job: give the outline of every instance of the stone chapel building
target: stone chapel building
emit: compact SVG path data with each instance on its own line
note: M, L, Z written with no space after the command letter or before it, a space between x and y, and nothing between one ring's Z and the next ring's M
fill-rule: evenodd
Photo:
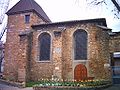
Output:
M4 78L8 80L24 82L32 80L33 81L35 81L46 78L50 79L53 77L57 77L57 78L66 80L67 79L71 79L80 80L88 78L103 79L110 79L111 81L111 72L110 61L112 53L116 51L120 51L120 50L119 46L115 46L115 43L118 43L117 45L120 45L120 41L118 42L117 42L115 38L120 38L119 34L110 34L111 30L111 29L107 28L106 20L103 18L83 20L68 21L62 22L58 22L52 23L48 16L46 14L40 6L33 0L21 0L7 12L8 18L8 26L7 37L5 47L5 56L4 73Z

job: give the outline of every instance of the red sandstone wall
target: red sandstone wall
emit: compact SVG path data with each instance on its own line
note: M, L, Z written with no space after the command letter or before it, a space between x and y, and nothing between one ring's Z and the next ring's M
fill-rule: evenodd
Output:
M30 12L31 16L31 20L29 24L24 24L24 15L28 13L23 13L25 14L10 15L8 18L8 28L6 44L5 51L5 65L4 78L11 80L17 81L21 76L24 77L28 75L30 80L38 80L43 78L47 78L51 79L53 74L57 74L58 78L69 79L74 79L74 68L79 64L84 64L87 68L88 76L98 78L106 79L110 78L110 72L108 66L106 69L105 64L109 64L109 37L107 33L101 29L96 26L95 24L85 23L72 24L63 26L67 29L61 30L59 25L40 28L37 29L37 31L33 30L33 37L31 41L32 42L31 49L32 49L31 54L30 62L29 73L27 73L26 67L27 63L26 64L28 57L27 59L28 52L27 54L28 48L28 43L27 39L28 38L23 38L23 42L26 39L24 43L20 44L21 43L19 35L21 31L32 30L31 27L32 24L43 23L45 23L35 14ZM78 29L85 29L88 34L88 60L84 61L75 61L73 58L74 53L73 52L73 33ZM38 36L43 32L48 32L51 36L52 40L51 41L51 57L50 61L46 62L40 62L39 59L39 49ZM55 31L61 31L61 36L57 37L55 37L54 32ZM56 48L59 48L61 51L58 53L56 52ZM58 71L55 70L56 67L59 67ZM25 49L27 50L20 50L20 47L21 47L21 49ZM25 73L24 75L21 73ZM24 47L21 46L26 46ZM21 78L24 79L26 78Z
M57 37L54 36L54 31L58 31L60 30L59 25L54 26L50 26L42 28L43 27L37 28L37 31L33 33L33 41L32 58L31 75L31 79L34 80L38 80L43 78L47 78L51 79L52 75L54 75L55 71L55 65L59 66L57 67L61 67L61 66L63 67L58 69L60 70L55 72L64 79L74 79L74 70L75 66L79 64L83 64L87 67L88 77L94 77L97 79L110 79L111 77L111 72L109 68L104 65L109 64L109 57L110 59L109 50L109 36L107 32L99 28L94 24L87 23L89 24L76 24L68 25L64 26L66 29L62 31L60 38L62 37L62 39L56 42L57 38ZM75 61L73 58L73 33L78 29L85 29L88 34L88 59L85 61ZM52 53L51 60L48 62L40 62L39 59L39 51L38 36L43 32L49 32L52 38L52 48L51 55ZM54 54L55 51L54 51L57 46L61 47L61 54ZM62 66L61 63L60 63L62 60ZM62 77L61 75L62 73Z
M4 78L15 81L17 81L18 77L18 62L21 57L23 57L18 53L20 53L19 46L20 48L19 43L20 45L20 39L19 35L22 31L31 30L31 25L41 23L46 23L43 20L38 17L35 13L29 12L30 13L17 14L13 15L9 15L8 18L8 27L7 36L5 48L5 58L4 73ZM30 22L31 23L25 24L24 17L26 14L30 14ZM22 64L25 62L21 63Z

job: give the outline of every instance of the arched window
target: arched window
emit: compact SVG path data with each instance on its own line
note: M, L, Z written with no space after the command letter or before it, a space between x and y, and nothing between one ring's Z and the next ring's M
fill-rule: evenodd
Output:
M40 54L39 57L40 62L41 61L45 61L50 60L50 54L51 40L51 36L47 33L46 32L42 33L39 37L39 48L40 46L39 51L40 49L39 54Z
M86 60L87 58L87 42L88 36L86 31L81 29L80 29L76 31L75 31L73 35L74 37L74 60Z

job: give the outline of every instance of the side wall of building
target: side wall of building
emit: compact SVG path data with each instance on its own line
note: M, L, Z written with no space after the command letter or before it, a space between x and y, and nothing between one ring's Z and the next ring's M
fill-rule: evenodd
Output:
M120 52L120 33L117 33L110 36L110 44L109 42L110 48L110 53L119 52Z
M61 79L74 79L74 70L77 65L82 64L87 68L88 77L93 77L97 79L110 79L111 77L111 72L109 66L107 66L109 63L110 54L109 53L109 37L108 32L96 26L96 24L86 23L77 23L79 24L71 23L73 24L63 25L57 25L42 27L38 27L34 33L33 31L33 42L32 55L31 74L31 80L47 79L45 78L51 79L55 74ZM87 52L87 60L74 60L74 51L73 34L77 29L82 29L86 31L88 35ZM50 34L52 39L51 40L51 60L47 62L41 61L43 62L39 61L39 49L38 36L42 33L46 32ZM56 31L60 32L60 36L56 37L54 32Z
M46 23L34 13L33 12L29 12L29 13L18 14L14 15L9 15L8 18L8 25L7 38L5 48L5 59L4 78L5 78L9 80L18 81L26 81L26 79L34 80L45 79L47 78L50 79L54 76L61 79L74 79L74 70L77 65L82 64L87 68L87 76L89 77L93 77L99 79L110 79L111 72L108 66L109 62L110 55L109 52L109 37L108 32L96 26L98 22L94 23L75 23L63 24L49 25L44 27L39 27L36 30L31 28L31 25L41 23ZM87 60L74 60L74 45L73 36L74 32L79 29L81 29L86 31L88 36L87 49ZM48 61L39 61L39 55L40 57L39 50L39 40L38 38L40 34L44 33L44 32L48 33L51 37L51 49L50 60ZM24 19L26 14L30 14L30 23L26 24L25 25ZM60 35L56 36L54 32L59 32ZM28 77L25 76L30 76Z
M22 66L20 65L26 63L23 61L23 63L19 63L19 61L22 61L21 59L22 55L20 49L20 39L19 34L25 31L27 31L31 30L31 25L41 23L46 23L40 18L39 18L37 14L32 12L28 12L26 13L19 14L9 15L8 18L8 24L7 28L8 26L7 37L5 47L5 57L4 72L4 78L10 80L16 81L18 80L18 76L20 76L17 74L23 75L22 74L22 72L18 73L19 71L19 66ZM30 15L30 21L29 23L25 23L25 15ZM24 66L23 68L25 68Z
M109 71L109 67L105 67L106 64L109 64L109 56L110 58L109 51L109 36L106 30L105 32L104 30L97 27L95 26L97 25L93 24L87 23L89 24L81 24L73 26L72 25L67 28L63 34L63 44L62 48L63 52L62 51L63 59L62 57L63 63L63 78L68 79L72 79L70 78L74 79L74 70L77 65L81 64L85 65L87 69L88 77L93 77L99 79L110 79L111 77L111 71ZM82 29L86 31L88 35L87 51L87 55L88 59L86 60L74 60L74 52L73 48L74 50L73 33L77 30L79 29ZM103 73L100 73L101 72Z

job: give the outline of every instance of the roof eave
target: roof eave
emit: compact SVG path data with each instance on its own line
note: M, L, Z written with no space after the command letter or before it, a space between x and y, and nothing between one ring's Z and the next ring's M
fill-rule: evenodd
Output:
M40 18L41 16L41 20L42 19L46 22L53 22L49 19L46 19L42 16L35 10L32 11L36 12L36 13Z
M99 18L97 19L93 19L81 20L67 21L60 22L48 23L35 25L32 25L33 28L36 27L42 26L51 25L63 24L74 23L72 22L76 23L80 23L78 22L83 23L92 23L99 22L97 23L102 22L104 26L107 26L105 18Z
M112 29L105 26L99 25L95 25L98 27L104 30L111 31L112 31Z

